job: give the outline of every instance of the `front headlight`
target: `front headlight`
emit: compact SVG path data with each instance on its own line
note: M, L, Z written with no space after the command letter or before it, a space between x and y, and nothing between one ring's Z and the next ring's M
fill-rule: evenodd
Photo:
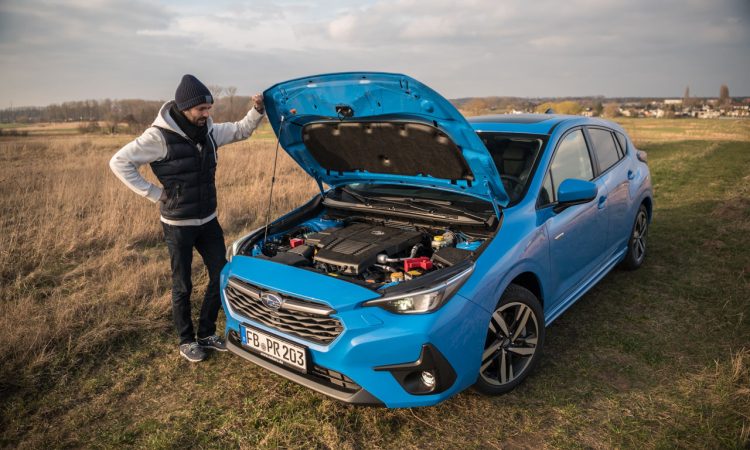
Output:
M234 256L238 253L240 248L246 240L262 229L262 227L256 229L236 240L227 248L225 256L228 263L230 262Z
M239 239L235 241L227 248L226 254L226 258L227 262L231 262L233 256L236 255L237 251L243 240L244 239Z
M415 314L432 312L438 309L450 299L469 277L474 269L474 263L471 266L445 281L433 287L385 297L364 302L362 306L377 306L385 309L391 312L401 314Z

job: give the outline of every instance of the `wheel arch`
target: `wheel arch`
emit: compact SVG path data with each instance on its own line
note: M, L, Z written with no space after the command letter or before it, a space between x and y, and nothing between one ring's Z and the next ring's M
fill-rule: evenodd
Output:
M517 275L511 280L509 284L515 284L525 288L535 295L544 310L544 298L542 285L537 275L530 271L526 271Z
M653 202L651 198L652 197L647 196L642 200L641 204L645 206L647 210L648 219L649 223L650 223L652 219L653 209Z

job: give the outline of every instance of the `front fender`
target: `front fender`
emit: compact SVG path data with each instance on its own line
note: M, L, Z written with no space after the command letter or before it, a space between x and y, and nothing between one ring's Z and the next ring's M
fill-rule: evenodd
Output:
M462 295L490 313L494 311L502 294L513 280L520 275L528 272L533 274L539 282L543 302L544 293L550 291L544 280L549 279L549 262L548 237L546 228L542 226L527 234L513 245L509 247L496 236L494 241L477 260L474 273L464 286L459 291Z

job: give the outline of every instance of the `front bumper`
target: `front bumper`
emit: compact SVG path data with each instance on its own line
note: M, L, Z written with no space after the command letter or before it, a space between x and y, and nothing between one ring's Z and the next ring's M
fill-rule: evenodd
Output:
M234 353L256 364L313 390L347 403L393 407L429 406L441 402L476 382L486 332L488 313L464 297L456 295L439 310L431 314L411 315L394 314L375 306L342 308L333 315L343 323L344 331L330 344L315 343L234 314L227 306L223 288L222 300L227 318L228 347ZM307 374L302 374L256 354L243 347L239 334L243 323L307 347L310 357L310 369ZM438 373L435 389L425 391L414 387L415 374L425 369Z
M361 387L347 388L342 380L341 386L326 380L325 376L316 376L313 374L303 374L295 372L267 359L257 355L245 349L242 345L238 334L234 331L230 331L227 336L227 347L229 351L257 365L282 376L301 385L328 396L343 402L365 406L385 406L384 404Z

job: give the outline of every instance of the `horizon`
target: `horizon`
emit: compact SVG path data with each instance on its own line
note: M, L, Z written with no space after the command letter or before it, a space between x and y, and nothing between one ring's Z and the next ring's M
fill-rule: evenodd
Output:
M655 4L647 0L611 1L573 0L562 7L552 0L527 3L517 0L497 4L488 0L475 0L457 7L447 0L368 0L353 6L342 0L263 0L247 6L234 0L220 0L209 5L198 1L52 0L0 1L0 55L5 63L0 75L0 107L30 107L96 99L142 99L171 98L182 74L193 73L207 85L236 86L240 95L252 95L280 81L315 74L357 70L406 73L449 98L506 97L529 98L682 98L687 85L695 98L713 98L724 83L734 98L750 94L750 58L746 58L750 42L750 3L742 0L721 0L717 2L666 0Z
M447 100L452 102L476 99L517 99L530 102L537 101L543 102L553 100L592 100L596 99L609 100L661 100L674 99L683 100L684 96L629 96L609 97L597 95L583 96L531 97L496 95L464 97L447 98ZM12 109L39 108L45 108L56 105L61 105L67 103L84 102L88 101L101 102L109 100L114 102L129 101L162 102L167 102L172 100L159 99L137 98L109 98L87 98L68 100L41 105L12 105L5 107L0 106L0 110L5 111ZM690 95L690 99L707 101L720 98L717 96L696 96ZM732 95L730 90L730 98L743 100L750 99L750 95ZM241 97L250 99L250 95L244 94L236 94L235 97ZM227 97L222 95L216 97L217 99Z

